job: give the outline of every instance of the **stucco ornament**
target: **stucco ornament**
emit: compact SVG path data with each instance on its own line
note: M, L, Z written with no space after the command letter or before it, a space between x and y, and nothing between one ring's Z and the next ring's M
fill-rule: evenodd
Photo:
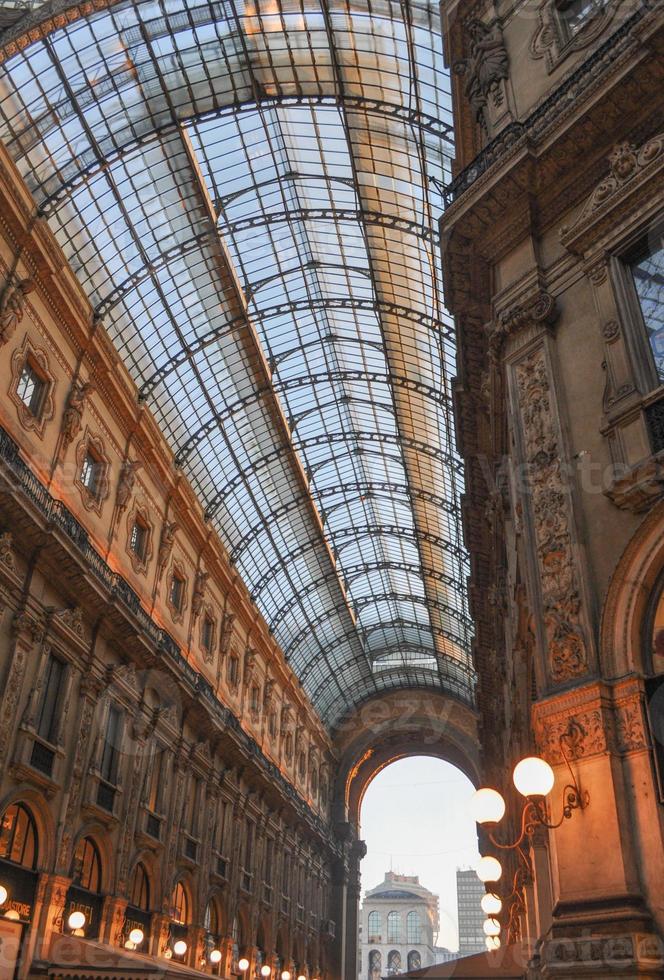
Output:
M21 280L11 276L7 282L0 298L0 345L4 345L10 340L23 317L27 303L27 296L34 288L34 282L28 278Z
M137 460L132 461L127 458L123 463L119 478L116 499L116 505L120 513L123 513L129 502L135 483L137 470L142 466L141 461Z
M62 437L65 448L77 436L80 430L84 408L87 400L95 390L95 386L91 382L82 383L74 382L68 396L62 422Z
M470 40L470 57L463 67L466 78L465 93L470 103L477 122L484 123L484 111L490 98L497 107L502 103L501 81L507 79L509 72L509 61L503 40L502 30L497 22L488 25L478 20L472 20L468 26L468 36Z
M162 528L157 561L159 576L163 571L171 556L176 532L179 526L177 522L165 522Z
M550 389L543 349L539 348L516 365L515 374L523 430L524 444L540 578L545 636L551 676L555 681L566 681L584 673L588 670L587 644L581 618L581 597L573 554L569 510L561 474L557 431L553 421Z

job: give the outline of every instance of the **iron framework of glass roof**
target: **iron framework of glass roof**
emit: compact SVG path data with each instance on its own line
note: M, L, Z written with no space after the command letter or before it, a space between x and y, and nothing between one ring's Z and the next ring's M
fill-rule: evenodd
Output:
M454 370L454 336L441 297L438 221L451 153L451 111L437 0L110 0L108 6L49 34L6 61L0 77L0 123L3 139L139 388L140 398L150 407L271 629L324 721L333 726L352 706L387 688L430 687L472 701L471 625L466 602L467 561L460 529L461 466L454 443L450 380Z

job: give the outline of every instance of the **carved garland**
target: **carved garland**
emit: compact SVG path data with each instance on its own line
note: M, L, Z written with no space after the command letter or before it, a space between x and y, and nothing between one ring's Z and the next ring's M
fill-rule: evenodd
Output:
M584 675L588 669L587 641L581 617L581 594L573 552L569 509L561 471L560 453L561 449L553 419L552 397L543 347L539 347L515 365L514 374L522 430L526 470L525 476L535 538L543 612L544 634L551 678L559 683Z

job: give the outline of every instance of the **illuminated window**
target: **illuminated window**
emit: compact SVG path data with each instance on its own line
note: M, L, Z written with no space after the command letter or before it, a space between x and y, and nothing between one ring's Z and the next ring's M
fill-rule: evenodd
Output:
M178 882L172 894L171 905L171 916L176 923L186 925L189 921L189 908L187 894L181 882Z
M99 853L96 843L89 837L84 837L79 841L74 854L72 872L73 884L85 890L95 893L99 893L101 889L101 862Z
M150 895L149 880L146 869L142 862L138 862L135 868L132 879L130 894L130 904L136 908L147 911L150 909Z
M0 829L0 858L11 861L22 866L35 869L37 861L37 836L33 817L29 810L21 803L13 803L3 813Z

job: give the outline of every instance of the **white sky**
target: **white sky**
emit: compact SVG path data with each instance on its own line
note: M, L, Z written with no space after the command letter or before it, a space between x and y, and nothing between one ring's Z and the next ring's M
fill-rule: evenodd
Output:
M456 868L476 867L479 858L475 823L469 813L468 804L474 789L468 778L451 764L430 757L414 757L395 762L379 773L367 789L361 810L361 837L366 841L368 852L361 865L362 893L380 883L389 868L399 873L419 875L420 883L440 896L440 929L438 944L453 950L458 950L456 891Z

